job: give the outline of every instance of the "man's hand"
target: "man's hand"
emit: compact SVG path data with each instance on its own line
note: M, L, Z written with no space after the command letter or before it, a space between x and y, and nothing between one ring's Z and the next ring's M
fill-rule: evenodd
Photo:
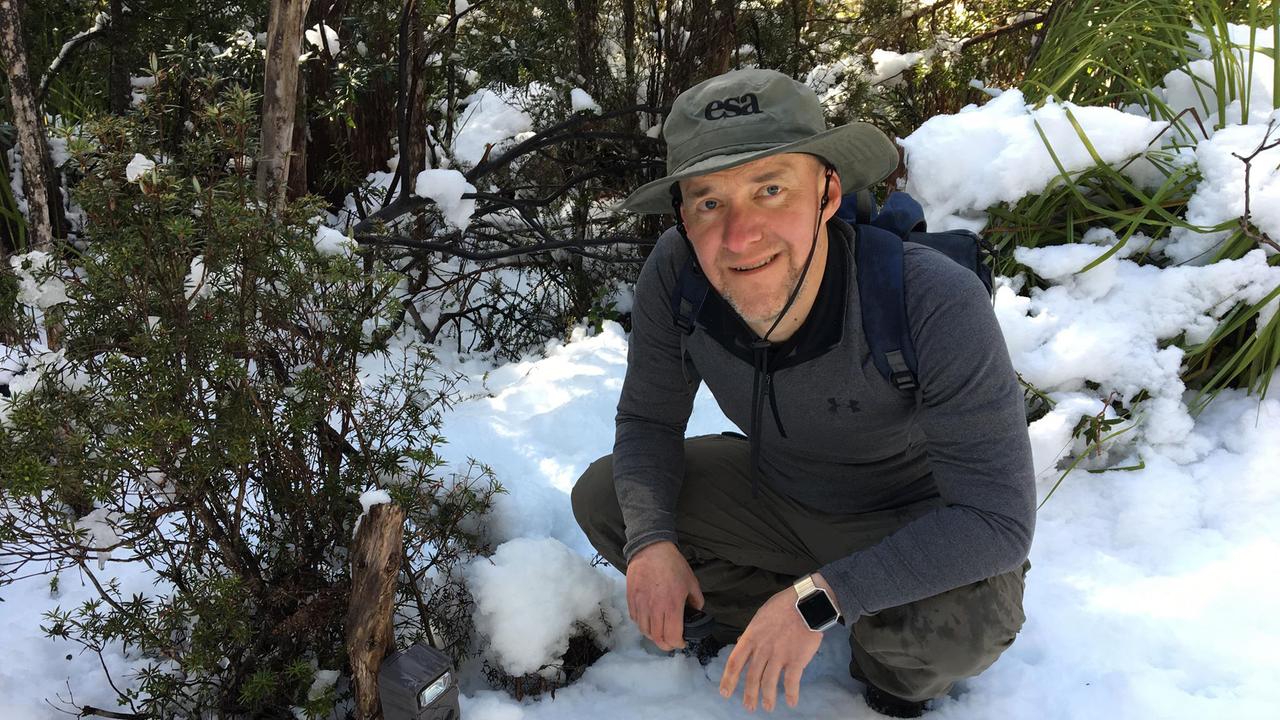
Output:
M798 703L801 677L804 669L812 659L821 644L823 633L811 631L796 608L796 591L788 586L770 598L757 612L742 635L727 661L720 684L720 694L727 699L733 696L742 670L746 669L742 703L746 709L754 712L758 702L768 711L775 709L778 680L783 678L787 705L794 708ZM814 583L826 589L834 600L834 595L820 575L814 574Z
M702 609L704 601L698 582L689 565L674 543L662 541L643 548L633 556L627 568L626 579L629 614L642 633L665 652L684 647L683 633L684 623L683 611L686 602L696 608Z

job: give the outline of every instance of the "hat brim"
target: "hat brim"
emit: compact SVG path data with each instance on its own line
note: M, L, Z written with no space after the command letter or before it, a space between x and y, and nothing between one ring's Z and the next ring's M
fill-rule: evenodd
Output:
M659 214L672 213L670 186L678 181L733 168L762 158L785 153L807 153L819 156L835 167L840 177L843 193L848 193L864 189L884 179L897 169L900 159L896 145L881 131L868 123L854 122L790 143L762 146L757 143L726 147L722 153L692 164L642 186L629 195L617 209L644 214Z

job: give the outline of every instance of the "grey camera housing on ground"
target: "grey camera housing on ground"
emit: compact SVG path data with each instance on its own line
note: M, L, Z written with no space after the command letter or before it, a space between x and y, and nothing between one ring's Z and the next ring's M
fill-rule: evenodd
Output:
M382 662L379 672L379 692L384 718L388 720L456 720L460 719L459 692L452 662L444 653L423 643L418 643L403 651L394 653ZM433 690L429 697L422 697L427 690Z

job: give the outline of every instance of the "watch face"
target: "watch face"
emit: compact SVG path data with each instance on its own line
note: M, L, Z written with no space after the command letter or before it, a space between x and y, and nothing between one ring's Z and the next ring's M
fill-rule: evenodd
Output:
M834 606L824 591L820 589L797 601L797 606L805 621L811 629L819 629L834 622L838 616Z

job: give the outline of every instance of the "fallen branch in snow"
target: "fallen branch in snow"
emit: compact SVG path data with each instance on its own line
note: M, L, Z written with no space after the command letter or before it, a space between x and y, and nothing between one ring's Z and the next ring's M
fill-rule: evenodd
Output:
M104 12L99 12L92 27L74 36L65 43L42 77L37 90L37 101L42 104L46 96L52 80L71 56L74 51L109 31L111 27L110 17Z
M1242 230L1246 236L1260 243L1265 243L1280 253L1280 244L1268 237L1266 233L1256 229L1250 223L1251 210L1250 201L1250 183L1251 163L1257 156L1263 152L1280 146L1280 139L1268 144L1276 125L1274 117L1268 124L1267 130L1259 144L1247 157L1232 152L1232 155L1243 162L1245 166L1244 182L1245 190L1245 204L1244 213L1240 220Z

